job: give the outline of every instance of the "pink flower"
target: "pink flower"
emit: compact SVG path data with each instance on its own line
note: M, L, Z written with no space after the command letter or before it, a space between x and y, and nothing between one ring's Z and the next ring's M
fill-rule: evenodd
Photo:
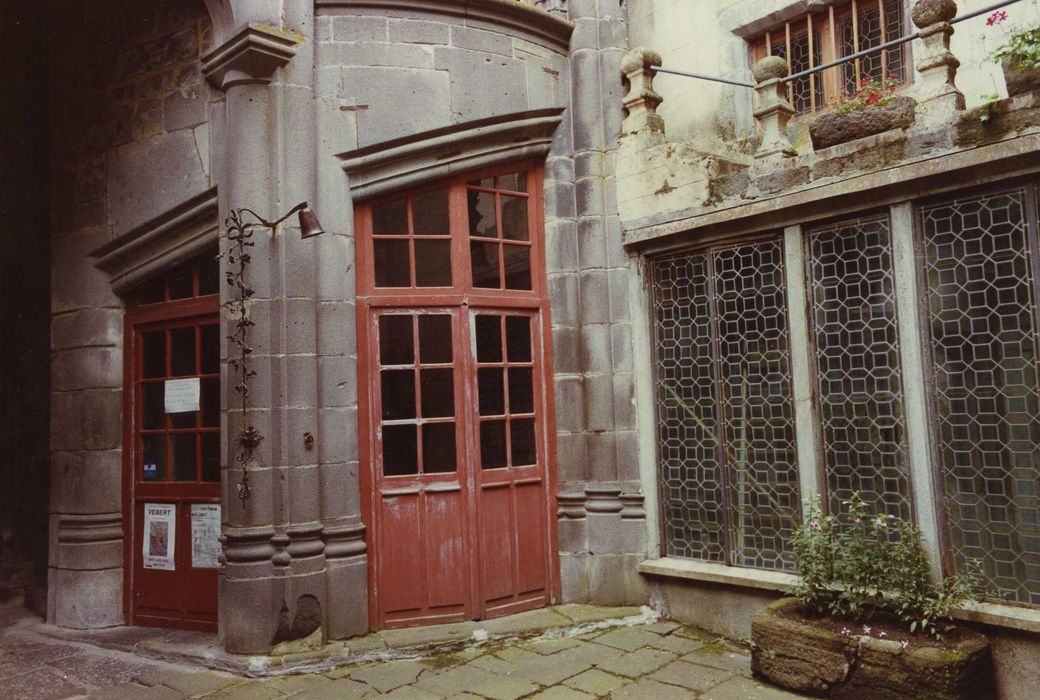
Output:
M851 630L847 627L843 627L841 631L841 635L843 636L847 636L851 634Z
M864 624L863 629L863 633L867 635L871 634L872 628Z
M902 649L905 649L909 647L909 641L903 639L900 643Z
M997 10L988 17L986 22L987 26L993 26L1001 23L1007 20L1008 16L1006 12L1002 10Z
M861 518L857 518L852 522L856 525L861 525L864 523L863 522Z
M879 630L877 634L878 638L883 638L887 636L887 633L883 630Z

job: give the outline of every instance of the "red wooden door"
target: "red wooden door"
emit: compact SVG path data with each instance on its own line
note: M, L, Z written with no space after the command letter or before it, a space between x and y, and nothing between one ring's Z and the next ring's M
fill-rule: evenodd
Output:
M214 630L217 622L217 584L220 519L220 340L215 256L207 255L188 263L142 287L128 305L126 337L124 526L127 531L126 578L128 617L132 624Z
M460 178L431 190L358 207L359 257L359 372L368 389L361 391L363 487L370 548L370 606L373 627L395 627L491 617L545 605L554 599L557 581L551 520L554 510L548 465L551 446L548 352L545 339L548 323L544 284L539 170L513 170Z

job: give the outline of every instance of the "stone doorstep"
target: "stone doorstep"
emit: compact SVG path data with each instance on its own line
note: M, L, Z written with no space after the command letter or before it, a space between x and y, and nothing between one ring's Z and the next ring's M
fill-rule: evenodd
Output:
M124 626L95 630L71 630L39 622L31 628L53 639L86 644L136 654L146 658L197 666L255 678L330 671L338 667L382 660L417 658L437 653L451 652L470 646L540 637L557 638L653 621L655 614L639 607L603 607L575 604L566 604L488 620L381 631L357 638L326 643L319 648L278 655L240 655L227 652L219 645L217 634L131 626Z

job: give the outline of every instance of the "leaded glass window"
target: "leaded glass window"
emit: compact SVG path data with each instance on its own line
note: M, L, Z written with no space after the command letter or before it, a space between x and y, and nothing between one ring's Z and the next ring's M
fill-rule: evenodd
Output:
M1040 388L1037 377L1036 240L1035 221L1028 225L1026 209L1031 189L1015 188L990 194L959 197L921 207L921 216L929 337L934 387L933 400L937 454L945 497L943 503L953 564L959 569L967 559L981 560L988 583L1008 600L1040 605Z
M857 491L871 510L909 520L912 514L909 470L906 451L901 372L889 221L884 215L821 225L810 229L808 239L808 270L821 435L830 512L841 512L841 503Z
M654 261L652 270L657 371L658 432L666 551L670 555L769 569L793 569L793 559L787 545L799 513L799 499L791 386L786 293L781 242L776 239L687 253Z

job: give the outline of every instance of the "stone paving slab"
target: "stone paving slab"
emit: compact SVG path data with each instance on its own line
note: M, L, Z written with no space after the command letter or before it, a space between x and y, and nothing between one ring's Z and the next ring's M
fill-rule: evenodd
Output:
M375 653L387 656L397 653L389 646L422 640L435 648L406 658L350 658L342 647L337 658L321 658L305 672L295 672L287 653L280 668L271 665L260 679L203 669L182 660L191 656L182 650L192 639L200 650L211 648L207 635L162 631L156 636L141 633L110 635L135 653L50 638L38 631L39 622L24 619L0 631L0 699L39 700L83 695L101 700L145 698L160 700L189 697L216 700L346 699L393 698L404 700L516 700L534 698L549 700L582 700L588 698L738 700L792 700L798 697L752 680L747 649L692 628L654 618L636 609L595 609L588 606L560 606L566 610L537 611L498 624L497 630L510 630L509 636L477 641L468 624L421 630L412 635L399 631L368 636L366 644L376 639ZM172 645L183 652L178 663L161 663L148 656L163 645ZM521 620L536 627L525 630ZM449 647L437 646L447 638Z

